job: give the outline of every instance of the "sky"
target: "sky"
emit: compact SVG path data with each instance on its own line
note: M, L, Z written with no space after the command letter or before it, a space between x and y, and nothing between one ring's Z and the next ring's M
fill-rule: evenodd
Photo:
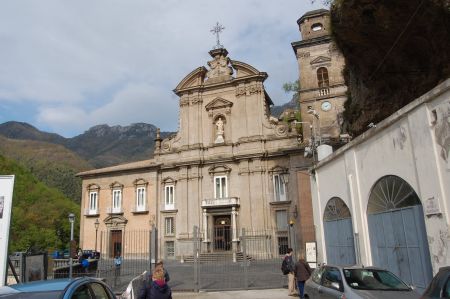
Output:
M230 59L245 62L269 74L265 87L276 106L289 101L291 96L283 91L282 84L298 79L298 65L290 43L301 39L296 21L307 11L322 8L320 1L313 3L309 0L230 0L226 1L190 0L85 0L70 1L49 0L23 0L19 1L0 1L0 123L11 121L26 122L43 131L56 133L69 138L80 134L97 124L120 125L124 126L141 122L154 124L163 131L176 131L178 125L179 99L172 91L184 77L197 67L206 66L211 58L208 53L216 44L216 37L210 31L218 21L225 29L220 35L220 43L228 50Z

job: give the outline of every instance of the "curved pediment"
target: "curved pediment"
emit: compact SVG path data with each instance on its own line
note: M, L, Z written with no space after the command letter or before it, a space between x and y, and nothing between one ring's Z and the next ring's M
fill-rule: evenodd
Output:
M202 66L197 68L187 75L177 86L173 92L177 93L181 90L191 87L199 86L202 85L204 80L207 69L206 68Z
M236 71L236 78L255 75L265 74L266 73L262 73L258 70L252 66L246 63L234 60L231 60L231 65Z
M217 97L205 106L206 110L208 111L212 109L217 109L231 107L233 106L233 103L229 101L219 97Z
M214 165L208 169L209 174L211 175L223 173L227 173L231 172L231 168L226 165Z
M112 189L123 189L124 185L120 183L117 181L116 181L112 183L111 182L110 187Z
M108 226L112 226L125 225L128 221L126 218L120 215L112 215L107 217L102 221Z
M278 165L276 166L275 166L271 168L270 168L269 172L272 173L286 173L288 172L288 168L286 168Z

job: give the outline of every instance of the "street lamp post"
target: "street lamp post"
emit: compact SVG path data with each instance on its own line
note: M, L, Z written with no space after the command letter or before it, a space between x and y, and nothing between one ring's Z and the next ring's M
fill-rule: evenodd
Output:
M298 225L297 227L293 226L296 224L296 220L298 216L297 207L295 204L294 209L292 212L289 213L292 213L293 218L290 218L289 223L289 231L290 247L293 248L294 251L297 252L297 241Z
M98 230L100 223L98 219L99 218L97 218L94 224L95 226L96 235L95 236L95 250L97 253L97 238Z
M72 279L73 271L72 266L73 268L72 250L74 234L74 227L75 215L72 213L71 212L68 216L71 227L70 236L69 255L69 279Z

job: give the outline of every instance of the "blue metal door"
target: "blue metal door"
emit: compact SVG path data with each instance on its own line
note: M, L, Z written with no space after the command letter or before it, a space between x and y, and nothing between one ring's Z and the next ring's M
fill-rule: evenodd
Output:
M416 286L419 292L423 292L432 277L432 270L429 251L428 247L423 213L421 205L410 206L410 207L392 210L368 215L368 219L372 257L374 266L382 267L391 271L397 275L408 284Z
M346 265L353 265L356 263L354 241L352 224L351 217L346 219L341 219L329 221L324 221L325 238L327 258L327 264Z
M324 230L327 260L327 264L346 265L354 265L356 262L355 255L355 251L351 213L344 201L338 197L332 197L327 203L324 213Z

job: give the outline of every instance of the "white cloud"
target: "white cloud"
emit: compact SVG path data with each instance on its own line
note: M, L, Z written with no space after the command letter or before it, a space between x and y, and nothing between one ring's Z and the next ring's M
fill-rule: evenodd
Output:
M101 123L116 124L126 124L143 121L159 126L164 130L175 130L177 125L178 103L171 91L185 75L198 66L205 65L210 58L207 53L215 43L215 37L208 31L218 21L227 28L221 36L221 42L228 50L232 59L244 61L269 74L266 86L276 104L288 99L281 89L283 82L295 80L298 75L297 64L290 43L301 38L295 21L305 12L319 7L310 5L309 0L261 1L246 0L219 2L200 0L185 1L181 0L152 1L148 0L108 0L63 2L56 0L29 1L1 1L0 6L0 100L3 104L23 102L25 110L30 102L39 107L36 116L29 123L37 122L44 127L50 128L59 134L80 133L89 126ZM133 109L139 106L149 109Z

